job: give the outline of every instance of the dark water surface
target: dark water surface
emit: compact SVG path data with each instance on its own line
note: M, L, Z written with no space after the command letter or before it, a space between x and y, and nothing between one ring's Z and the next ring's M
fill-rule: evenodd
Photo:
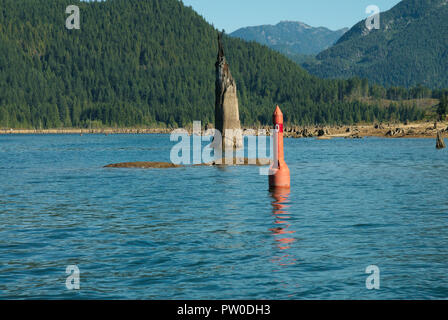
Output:
M260 176L257 167L193 167L174 169L105 169L105 164L128 161L169 161L170 149L174 144L167 135L10 135L0 137L0 298L165 299L447 299L448 292L448 150L435 150L435 141L426 139L391 139L335 140L285 139L286 159L291 171L292 187L290 194L268 193L267 176ZM67 265L77 265L80 270L80 291L70 291L65 286ZM367 290L365 268L376 264L380 269L380 290Z

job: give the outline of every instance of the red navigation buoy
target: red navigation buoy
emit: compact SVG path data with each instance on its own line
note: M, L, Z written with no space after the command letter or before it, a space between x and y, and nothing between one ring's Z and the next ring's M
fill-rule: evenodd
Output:
M269 185L270 189L274 189L281 188L290 189L290 172L288 167L284 159L283 138L283 114L278 105L275 110L273 115L274 131L273 147L274 155L274 160L269 170Z

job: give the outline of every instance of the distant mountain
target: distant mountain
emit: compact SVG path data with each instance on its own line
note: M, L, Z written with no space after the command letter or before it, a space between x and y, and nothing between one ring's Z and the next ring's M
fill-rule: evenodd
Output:
M242 28L230 34L231 36L240 38L247 41L254 41L268 46L287 55L314 55L331 46L349 29L347 28L339 30L333 31L324 27L313 27L301 22L283 21L275 25L265 25Z
M448 0L404 0L388 11L380 14L380 29L369 31L365 25L365 20L359 22L346 33L341 38L335 45L319 54L316 61L307 62L303 64L306 69L317 76L329 78L347 78L355 76L368 78L372 82L387 86L401 86L410 87L420 84L435 88L448 87Z

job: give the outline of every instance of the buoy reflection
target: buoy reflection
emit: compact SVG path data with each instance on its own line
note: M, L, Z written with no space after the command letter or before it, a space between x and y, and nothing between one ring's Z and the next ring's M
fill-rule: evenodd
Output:
M273 212L275 226L273 228L269 229L274 236L277 248L281 250L281 255L273 259L273 262L275 262L282 266L290 265L296 263L296 259L288 254L288 250L296 240L293 236L290 236L296 232L291 229L291 224L289 220L291 218L288 210L289 206L289 201L290 191L286 189L276 189L271 191Z

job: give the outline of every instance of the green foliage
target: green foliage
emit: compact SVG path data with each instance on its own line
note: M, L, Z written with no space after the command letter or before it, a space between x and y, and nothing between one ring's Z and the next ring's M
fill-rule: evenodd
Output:
M448 111L448 96L443 96L440 100L440 102L437 109L437 113L439 117L440 120L442 120L447 113Z
M176 0L110 0L102 2L69 2L79 6L81 14L81 30L66 30L65 25L67 0L0 0L0 127L44 128L105 126L112 127L147 126L186 126L196 119L208 124L214 120L215 63L217 52L217 31L199 15ZM418 119L422 117L419 111L399 105L392 110L355 101L372 94L383 96L386 89L377 86L369 88L368 81L359 79L343 80L323 80L311 75L282 55L256 43L225 37L226 55L238 88L241 119L244 125L269 124L275 104L280 104L289 124L335 124L396 119ZM402 94L409 95L405 89Z

